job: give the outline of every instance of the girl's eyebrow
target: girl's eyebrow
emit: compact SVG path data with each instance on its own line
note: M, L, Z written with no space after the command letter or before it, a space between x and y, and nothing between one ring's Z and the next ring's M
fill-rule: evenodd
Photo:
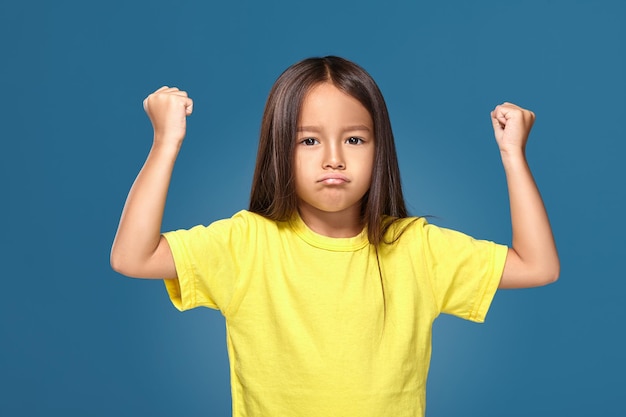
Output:
M342 129L343 132L352 131L363 131L370 132L371 130L368 126L364 125L355 125L351 126L347 126ZM300 126L295 130L298 132L314 132L318 133L322 130L318 127L314 126Z

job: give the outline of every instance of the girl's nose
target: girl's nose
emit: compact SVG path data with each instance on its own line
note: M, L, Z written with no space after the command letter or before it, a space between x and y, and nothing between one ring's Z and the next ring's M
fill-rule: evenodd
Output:
M345 169L345 162L340 147L341 146L331 145L328 149L325 156L324 164L324 168L329 169Z

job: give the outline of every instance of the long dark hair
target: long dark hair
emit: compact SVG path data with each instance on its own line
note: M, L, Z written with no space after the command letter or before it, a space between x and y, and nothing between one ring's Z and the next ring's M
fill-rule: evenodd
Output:
M362 67L341 57L328 56L321 58L309 58L294 64L281 74L271 89L265 108L261 126L260 139L251 193L249 210L277 221L288 220L297 209L298 198L295 191L293 161L297 125L304 97L312 87L320 83L329 82L342 91L358 100L369 112L373 120L375 140L375 155L370 189L363 198L361 209L362 220L368 228L368 240L377 247L383 240L383 236L394 219L404 218L408 216L402 191L395 144L388 112L383 96L372 77Z

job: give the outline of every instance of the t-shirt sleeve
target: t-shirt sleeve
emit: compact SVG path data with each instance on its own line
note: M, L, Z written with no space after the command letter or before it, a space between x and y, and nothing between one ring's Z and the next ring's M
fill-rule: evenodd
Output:
M425 259L430 273L434 296L441 312L457 316L461 318L477 322L483 322L498 286L501 278L508 250L507 246L497 244L490 241L478 240L459 232L426 224L423 230L425 243L424 248Z
M242 224L240 220L228 219L218 221L208 226L196 226L188 230L180 230L164 233L174 259L178 278L164 280L169 297L176 308L182 311L202 306L224 311L228 306L233 295L238 274L236 261L240 248Z

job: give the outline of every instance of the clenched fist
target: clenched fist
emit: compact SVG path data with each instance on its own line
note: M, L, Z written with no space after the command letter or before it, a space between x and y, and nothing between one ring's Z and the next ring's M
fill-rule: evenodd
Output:
M185 136L186 130L186 117L192 113L193 109L193 102L185 91L182 91L177 88L164 86L160 88L146 98L142 104L153 125L155 143L180 145Z
M524 151L530 131L533 125L535 118L535 114L531 111L522 108L511 103L503 103L495 108L491 113L491 117L496 140L501 152L507 152Z

